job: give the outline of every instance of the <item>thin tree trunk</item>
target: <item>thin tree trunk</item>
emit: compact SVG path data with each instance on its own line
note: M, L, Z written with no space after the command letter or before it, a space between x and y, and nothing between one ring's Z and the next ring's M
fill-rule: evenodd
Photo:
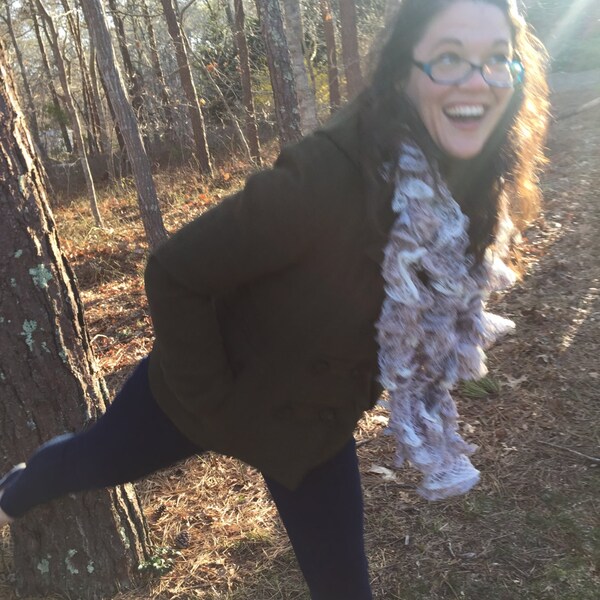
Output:
M121 131L110 96L103 74L100 69L99 73L101 85L105 96L111 119L114 125L115 134L119 150L120 177L129 170L127 168L128 163L127 150L125 144L124 138Z
M154 74L159 90L162 112L163 113L167 140L172 141L175 136L175 122L170 95L166 83L159 56L154 28L150 16L146 0L140 0L142 12L144 20L150 53L151 62Z
M361 90L363 86L358 45L356 7L355 0L339 0L340 21L341 29L342 56L346 81L347 101L356 96Z
M35 0L38 9L44 21L50 36L51 45L59 75L65 99L70 115L77 148L84 175L86 182L91 209L95 222L96 226L100 228L104 227L103 222L98 207L95 188L86 152L81 125L68 80L64 62L60 50L58 40L58 34L53 21L49 14L40 0Z
M99 127L99 137L102 153L106 156L108 173L110 181L114 183L116 180L113 157L111 137L109 127L103 105L98 83L96 57L95 47L91 44L90 49L89 65L91 89L94 97L94 101L98 111Z
M0 296L0 349L0 393L2 400L0 407L2 471L12 463L26 459L40 442L61 434L80 429L96 418L106 407L106 388L95 366L80 300L70 268L62 253L44 187L45 177L18 107L12 78L7 69L4 48L0 41L0 171L4 175L0 179L0 278L13 283ZM84 600L99 600L130 587L137 576L137 566L147 558L147 532L139 503L131 485L65 498L38 509L12 525L17 592L22 596L48 596L56 594Z
M309 84L305 61L301 9L299 0L284 0L283 4L285 10L286 32L292 64L302 123L302 130L304 134L315 130L319 126L317 115L315 96L314 92Z
M248 46L245 31L245 15L243 5L243 0L234 0L234 17L233 22L234 38L238 54L242 91L242 97L244 108L246 137L249 145L252 158L255 163L260 166L261 162L260 146L251 82L251 77Z
M41 34L37 16L34 4L34 0L29 0L29 7L36 37L38 44L48 87L52 98L52 104L54 109L65 147L66 152L70 154L74 151L71 142L65 122L59 117L63 112L52 74L45 46Z
M97 53L98 62L126 145L136 184L141 215L149 245L154 248L167 237L151 172L151 165L144 147L132 107L128 100L120 73L117 66L107 24L100 0L80 0L92 41Z
M146 110L142 96L143 84L141 73L134 68L128 46L124 23L118 12L118 9L115 0L108 0L111 16L114 23L117 34L117 39L128 84L129 95L133 109L137 118L142 125L147 122Z
M173 4L173 0L160 0L170 36L174 44L182 88L187 100L188 115L191 123L195 146L195 151L201 172L212 175L212 168L211 159L207 142L204 121L189 62L185 38Z
M210 82L212 86L222 103L236 132L238 138L246 154L251 161L252 159L252 154L245 136L240 126L239 121L229 105L227 100L209 70L202 64L202 68L206 77Z
M280 140L282 145L288 144L300 139L301 135L300 113L291 61L283 24L283 19L278 0L255 0L259 16L262 35L265 43L276 116Z
M88 142L88 149L91 154L96 154L100 151L99 134L99 123L93 95L91 88L90 78L83 48L78 14L71 9L68 0L60 0L64 9L69 29L73 40L78 63L80 71L83 102L84 109L81 112L86 126Z
M341 105L341 97L339 83L339 75L337 63L337 55L335 39L335 30L333 16L330 7L329 0L319 0L324 30L328 63L328 80L330 104L330 109L332 113Z
M15 53L23 84L23 88L27 110L28 122L33 139L39 151L44 162L46 162L47 157L45 148L41 142L35 107L27 73L25 68L21 51L13 28L10 8L8 2L6 4L6 23Z

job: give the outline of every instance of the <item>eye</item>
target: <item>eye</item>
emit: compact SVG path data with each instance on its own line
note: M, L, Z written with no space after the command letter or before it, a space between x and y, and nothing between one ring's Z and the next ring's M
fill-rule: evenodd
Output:
M489 64L505 64L510 63L512 59L507 56L506 54L502 53L496 53L489 58L487 62Z
M441 65L454 65L459 63L463 60L457 53L453 52L445 52L435 59L434 63L435 62Z

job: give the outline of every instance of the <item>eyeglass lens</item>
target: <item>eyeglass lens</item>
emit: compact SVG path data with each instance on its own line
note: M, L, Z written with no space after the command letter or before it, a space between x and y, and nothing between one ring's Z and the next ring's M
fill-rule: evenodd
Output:
M468 76L476 68L469 62L465 60L450 62L431 63L431 76L435 81L451 83L457 82ZM485 63L480 69L484 79L490 84L511 85L515 80L512 63L505 61Z

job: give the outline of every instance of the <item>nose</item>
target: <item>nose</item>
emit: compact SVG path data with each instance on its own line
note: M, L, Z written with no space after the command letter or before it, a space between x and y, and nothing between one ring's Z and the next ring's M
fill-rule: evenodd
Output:
M468 78L460 84L460 87L468 89L479 90L483 89L487 90L490 86L483 77L482 68L473 68L472 72Z

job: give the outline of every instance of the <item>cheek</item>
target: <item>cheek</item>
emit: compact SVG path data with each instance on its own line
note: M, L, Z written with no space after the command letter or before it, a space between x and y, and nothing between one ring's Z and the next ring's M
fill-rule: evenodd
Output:
M430 120L436 118L435 114L440 111L443 103L446 91L443 87L435 84L428 78L413 74L409 80L405 88L405 93L417 110L417 111L427 126L431 126Z

